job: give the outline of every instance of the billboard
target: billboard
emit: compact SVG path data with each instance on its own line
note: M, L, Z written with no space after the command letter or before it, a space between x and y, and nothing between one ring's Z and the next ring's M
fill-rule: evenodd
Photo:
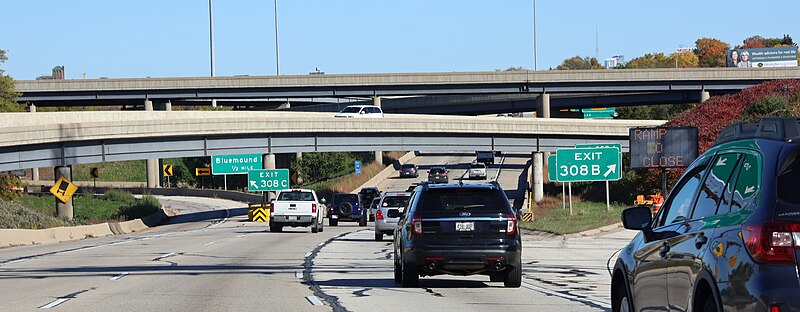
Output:
M741 68L756 67L791 67L798 66L798 46L788 46L790 47L769 48L741 49L727 50L727 67L737 67Z

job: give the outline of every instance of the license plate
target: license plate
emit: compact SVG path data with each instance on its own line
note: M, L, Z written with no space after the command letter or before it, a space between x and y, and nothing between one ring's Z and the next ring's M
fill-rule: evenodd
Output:
M455 223L456 227L456 231L474 231L474 222L457 222Z
M338 219L338 215L334 215L330 217L333 219Z

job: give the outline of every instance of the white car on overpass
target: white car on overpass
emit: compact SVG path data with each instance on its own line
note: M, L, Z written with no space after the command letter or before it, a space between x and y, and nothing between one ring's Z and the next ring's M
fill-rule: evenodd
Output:
M348 106L341 111L335 115L335 117L352 118L383 118L383 113L380 107L369 105L352 105Z

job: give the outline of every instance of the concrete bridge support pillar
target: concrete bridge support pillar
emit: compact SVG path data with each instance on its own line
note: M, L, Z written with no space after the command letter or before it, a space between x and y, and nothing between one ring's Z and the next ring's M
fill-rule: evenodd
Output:
M537 117L544 118L550 118L550 95L546 93L542 93L537 99Z
M64 218L68 220L72 220L74 216L73 201L71 197L66 203L64 203L57 199L55 199L57 216L60 218ZM59 180L62 177L72 181L71 166L58 166L54 168L54 182Z
M375 150L375 162L381 165L383 165L383 151L379 150ZM380 108L381 106L381 97L375 96L377 97L373 97L373 105Z
M263 155L262 156L262 161L263 169L276 169L276 155L274 154L265 154ZM267 200L270 201L276 197L276 192L270 191L271 192L267 192Z
M704 102L710 98L710 94L709 92L705 90L701 90L700 93L700 103L702 103Z
M532 156L533 156L532 167L532 191L533 195L531 199L534 203L539 203L543 200L544 194L544 153L540 152L534 152Z
M146 184L147 188L155 188L160 187L160 183L159 174L160 176L159 160L158 158L146 159L146 173L147 177ZM148 99L144 101L145 111L153 111L153 102Z
M296 183L298 184L302 184L303 182L302 173L298 171L299 172L296 172L297 175L297 179ZM303 153L301 152L296 152L295 157L295 161L300 161L302 158Z
M40 175L39 168L32 168L32 180L35 181L39 181L40 179ZM29 112L31 113L35 113L36 111L36 107L34 104L30 104L29 107Z

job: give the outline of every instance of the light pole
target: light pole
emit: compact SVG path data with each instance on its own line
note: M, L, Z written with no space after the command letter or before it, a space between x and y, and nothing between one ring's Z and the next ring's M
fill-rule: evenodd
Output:
M534 70L537 70L538 64L537 44L536 31L536 0L533 0L533 35L534 55Z
M210 48L210 73L211 77L215 77L215 68L214 45L214 35L213 12L213 0L209 0L209 16ZM216 100L212 98L212 108L217 106Z
M276 75L280 75L279 53L279 48L278 27L278 0L274 0L274 16L275 32L275 36L276 58Z

